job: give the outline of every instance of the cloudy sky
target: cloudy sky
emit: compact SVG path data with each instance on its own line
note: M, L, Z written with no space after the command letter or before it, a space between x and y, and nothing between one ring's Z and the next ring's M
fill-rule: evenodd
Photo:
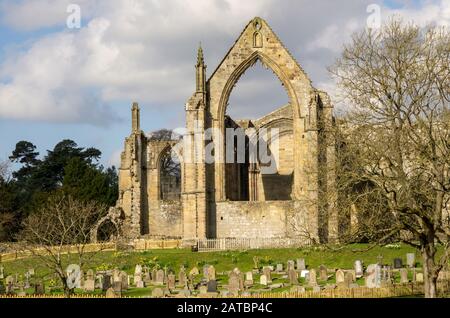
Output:
M450 0L314 0L59 0L0 0L0 160L8 157L17 141L26 140L35 143L42 154L63 139L73 139L81 146L95 146L104 153L102 163L106 166L117 163L124 139L130 132L130 108L133 101L140 102L141 108L142 128L148 132L163 128L176 128L184 125L184 104L193 92L195 84L194 69L197 47L201 41L210 75L247 23L256 15L264 18L307 72L316 87L332 91L333 85L325 68L331 65L352 33L367 26L367 19L374 13L367 10L375 4L380 8L381 20L395 13L422 25L432 23L443 25L450 25ZM255 118L279 107L287 102L287 97L279 82L270 71L256 65L243 76L231 96L229 113L234 117ZM67 27L68 5L76 3L81 9L81 27L72 29Z

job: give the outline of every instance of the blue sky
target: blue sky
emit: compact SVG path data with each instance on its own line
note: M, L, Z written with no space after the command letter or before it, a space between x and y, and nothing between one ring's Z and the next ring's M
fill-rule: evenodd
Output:
M91 0L68 1L64 0L0 0L0 160L7 158L19 140L33 141L42 155L62 139L71 139L84 147L96 147L103 152L102 165L117 164L124 139L130 133L130 106L134 100L141 104L141 126L147 132L163 128L176 128L184 125L184 105L194 89L194 67L198 43L202 41L208 66L208 75L212 72L249 20L256 16L265 18L306 71L316 86L333 93L333 85L325 69L338 57L342 44L347 41L352 33L365 27L368 15L367 6L373 3L380 5L383 20L391 14L398 14L422 24L433 23L448 25L450 18L450 0L415 0L357 1L258 0L252 1L224 0L163 0L159 1ZM287 100L285 93L271 72L257 66L246 73L232 94L230 102L230 114L244 118L255 117L283 105ZM81 6L82 25L80 29L70 30L66 27L67 5L74 1Z

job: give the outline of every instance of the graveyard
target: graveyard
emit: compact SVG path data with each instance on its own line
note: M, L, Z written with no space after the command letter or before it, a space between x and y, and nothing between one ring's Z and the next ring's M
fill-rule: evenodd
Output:
M419 288L423 281L421 258L414 249L404 245L396 244L373 247L363 244L355 244L335 249L323 246L285 249L211 252L200 253L185 249L150 250L144 251L117 251L96 253L90 261L77 270L76 255L66 255L67 273L74 286L73 297L96 297L119 298L133 297L156 298L181 298L198 297L202 298L253 297L314 297L350 295L363 291L368 295L366 291L371 290L374 297L389 297L388 290L397 288L395 295L405 297L420 296ZM0 297L62 297L64 293L58 279L34 258L0 262ZM448 295L450 274L444 270L439 276L444 297ZM378 294L377 290L387 292Z

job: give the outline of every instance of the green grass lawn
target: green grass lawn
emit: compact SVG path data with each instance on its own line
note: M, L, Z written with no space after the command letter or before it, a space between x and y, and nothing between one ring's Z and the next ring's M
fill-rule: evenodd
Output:
M135 264L147 265L151 267L158 266L162 268L166 267L178 273L180 267L184 266L189 271L192 267L197 266L201 272L203 264L215 265L218 280L225 283L227 279L226 272L238 267L242 272L251 271L254 266L254 257L259 257L259 266L270 265L276 266L277 263L283 263L285 268L288 260L294 260L298 258L305 258L308 268L317 268L322 264L331 269L352 269L355 260L362 260L365 265L377 262L378 256L383 256L383 263L392 264L394 258L401 258L406 264L406 254L416 251L408 246L397 244L389 246L379 246L367 251L368 245L360 244L346 246L335 250L328 249L324 247L317 247L282 249L213 252L209 253L196 253L186 249L160 250L154 250L142 252L105 252L92 255L91 259L82 267L85 272L89 269L97 270L104 270L117 268L130 274L134 273ZM35 268L36 277L45 279L47 288L51 283L52 276L47 268L43 267L36 258L1 263L4 268L5 276L18 274L23 276L29 268ZM143 289L130 289L124 296L147 296L151 294L152 287ZM77 255L69 255L65 257L65 264L77 263ZM274 275L274 283L285 282L286 280ZM421 261L420 256L416 252L416 260L419 266ZM253 281L258 282L259 276L255 275ZM362 284L362 279L357 283ZM329 283L333 282L332 278Z
M138 264L153 266L157 264L161 267L167 267L177 272L182 265L189 269L195 266L200 267L206 264L214 265L217 272L229 271L237 267L243 272L252 270L254 265L253 259L255 256L259 258L260 266L283 263L285 267L288 260L293 260L303 257L310 268L317 268L322 264L330 268L352 269L354 261L360 259L367 265L376 262L379 255L383 256L383 263L392 264L394 258L402 258L406 264L406 253L416 252L413 248L403 245L395 245L395 247L378 247L365 251L368 246L363 244L354 244L335 250L328 249L324 247L314 247L294 249L271 249L265 250L231 251L204 253L196 253L186 249L160 250L155 250L140 252L107 252L99 253L92 257L82 269L86 270L90 269L99 270L112 269L117 268L130 274L134 273L134 266ZM16 261L2 263L6 274L12 274L16 273L23 274L31 267L35 268L38 275L43 276L47 274L47 270L41 266L38 260L30 258ZM65 256L66 264L77 263L77 255ZM416 262L421 263L420 256L416 254Z

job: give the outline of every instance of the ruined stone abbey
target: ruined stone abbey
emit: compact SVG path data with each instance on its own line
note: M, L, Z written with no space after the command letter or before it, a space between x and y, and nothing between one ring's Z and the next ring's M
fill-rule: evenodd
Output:
M213 238L291 238L304 236L319 242L338 241L338 215L336 207L335 180L335 144L329 132L333 124L333 107L327 94L314 88L306 74L269 26L263 19L255 18L245 28L233 46L207 80L202 48L199 49L196 67L196 90L185 106L186 118L186 131L182 148L176 146L180 140L155 140L146 135L140 128L139 106L134 104L132 110L132 133L126 140L119 172L119 183L120 197L115 208L111 210L109 217L113 215L122 235L131 238L145 237L194 239ZM226 115L229 97L240 76L258 60L278 77L289 96L289 104L257 120L240 120ZM206 142L199 142L210 127L223 132L228 128L241 128L245 131L251 129L258 132L265 128L277 128L279 154L275 173L263 175L261 162L252 163L247 159L239 163L225 163L224 158L228 149L223 139L214 135L208 140L214 145L212 153ZM172 153L176 153L180 163L179 174L168 175L162 172L163 160ZM213 163L203 160L208 150L215 158ZM200 160L190 160L193 154L200 154ZM270 150L272 139L268 139L267 146Z

